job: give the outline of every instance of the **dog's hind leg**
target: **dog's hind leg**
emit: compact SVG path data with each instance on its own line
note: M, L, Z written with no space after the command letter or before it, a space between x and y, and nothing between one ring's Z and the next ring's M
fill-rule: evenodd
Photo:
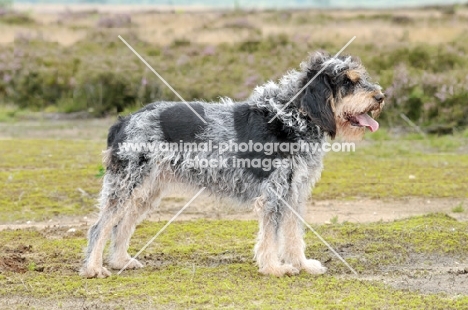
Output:
M259 272L266 275L282 276L286 274L291 275L299 273L299 270L290 264L282 264L278 255L279 248L278 231L278 226L282 216L277 207L272 205L277 203L268 200L263 197L259 197L255 203L255 208L259 216L259 225L260 227L258 235L257 243L254 250L257 263L259 267Z
M80 271L80 275L89 278L105 278L111 274L103 265L103 250L111 232L113 226L122 218L123 212L123 206L116 201L109 201L101 210L98 221L91 227L88 233L88 245L84 265Z
M161 191L157 188L152 188L152 184L148 181L141 186L136 194L131 207L126 213L122 219L117 225L113 227L111 240L111 244L109 260L109 264L112 269L121 269L126 266L126 269L134 269L144 267L138 260L134 259L129 263L132 258L127 252L130 240L134 232L136 227L146 216L153 206L159 204L161 197Z
M90 229L88 233L88 246L86 251L84 265L80 271L80 275L89 278L104 278L110 276L110 272L103 266L103 253L105 245L111 233L113 227L119 223L131 203L131 191L119 188L118 184L128 184L128 180L122 180L116 175L107 173L104 177L104 183L100 199L100 211L98 220ZM134 187L131 184L127 189Z

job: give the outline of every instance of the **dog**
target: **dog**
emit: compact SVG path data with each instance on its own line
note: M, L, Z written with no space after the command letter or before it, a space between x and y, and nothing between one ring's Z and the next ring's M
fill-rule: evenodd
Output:
M321 174L324 151L318 147L314 152L281 148L283 144L302 143L321 145L337 135L346 140L359 140L367 129L375 132L380 125L374 120L380 113L384 105L384 95L379 84L373 83L359 59L351 56L332 57L324 52L316 52L300 65L300 69L288 72L277 83L269 82L256 88L247 100L238 102L223 97L219 103L193 102L158 102L150 104L133 114L121 118L110 128L103 160L106 169L99 201L100 214L97 222L89 229L86 256L80 275L88 278L109 276L110 272L103 265L103 251L107 240L111 237L109 265L112 269L144 267L139 261L131 258L127 251L130 239L137 225L153 207L159 203L169 185L183 184L193 188L202 187L215 196L231 198L243 204L252 204L259 217L259 230L254 256L261 274L277 276L298 274L302 270L312 274L323 274L327 269L319 261L306 258L302 223L297 215L304 214L304 203ZM224 144L224 148L202 149L150 149L149 145L158 146L168 143L174 146L190 143L207 144L214 145ZM256 146L276 145L281 147L268 152L256 152L248 144ZM214 161L222 156L223 165L198 166L194 160ZM257 163L274 162L269 171ZM128 149L128 145L143 145L149 147ZM243 160L245 165L236 165L237 160Z

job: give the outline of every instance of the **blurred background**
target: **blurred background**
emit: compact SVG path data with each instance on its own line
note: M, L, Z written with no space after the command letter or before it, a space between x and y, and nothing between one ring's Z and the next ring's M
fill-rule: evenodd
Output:
M240 100L246 98L255 86L278 78L288 70L294 68L312 51L325 50L334 55L352 36L358 36L345 52L360 57L373 78L382 85L387 95L387 107L380 122L393 130L413 130L417 126L426 133L448 134L465 131L468 121L468 5L462 1L397 0L393 1L296 0L292 1L203 1L173 0L121 1L117 0L63 1L18 1L0 0L0 121L7 122L26 119L89 118L128 113L156 100L177 100L176 96L116 37L121 34L186 100L201 99L209 101L228 96Z

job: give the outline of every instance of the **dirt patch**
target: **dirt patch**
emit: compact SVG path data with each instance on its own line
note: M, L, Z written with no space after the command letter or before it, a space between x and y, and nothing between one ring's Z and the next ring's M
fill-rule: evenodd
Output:
M10 296L0 298L0 309L54 309L79 309L88 310L97 309L101 310L110 309L150 309L154 307L154 304L149 302L142 303L126 302L103 301L94 299L80 298L69 298L60 301L43 298L32 298L28 296Z
M33 246L29 245L20 245L14 249L7 248L3 249L0 258L0 273L6 271L18 273L25 273L28 269L28 262L24 254L31 252Z
M221 265L231 264L238 263L244 263L251 260L251 258L249 259L240 255L239 255L232 253L223 253L223 254L208 256L205 262L206 265L210 267L217 267Z
M14 253L12 254L3 255L0 259L0 272L8 271L18 273L23 273L27 271L26 261L25 257L22 256Z
M466 294L468 293L468 274L459 274L458 271L453 271L451 268L449 271L429 270L425 270L425 276L419 276L412 274L405 275L392 280L384 280L383 282L390 285L395 288L400 289L408 289L425 293L445 293L449 295Z
M434 293L444 293L450 295L468 294L468 262L460 260L448 255L422 255L412 254L405 265L393 266L387 266L382 269L383 273L379 275L365 277L365 279L382 282L397 289L405 289L422 292L427 294Z
M0 273L5 271L9 271L19 273L23 273L27 271L27 264L26 259L23 255L15 253L9 253L11 254L7 254L0 256Z
M86 232L89 226L84 223L79 224L81 225L59 225L47 226L41 230L41 234L48 239L65 239L73 237L73 238L80 237L86 237Z
M448 214L458 220L464 221L468 220L468 215L466 212L458 213L453 213L451 209L460 204L464 204L465 199L447 198L439 198L435 199L427 198L408 198L404 199L386 199L382 200L372 199L358 199L349 201L326 200L313 202L308 206L306 219L312 223L328 223L330 220L340 222L364 223L382 221L386 222L431 213L443 213Z
M309 223L318 224L328 224L332 222L343 223L341 222L364 223L383 221L391 221L431 213L445 213L461 221L468 221L468 212L453 213L452 208L460 204L466 205L465 199L447 198L441 199L409 198L403 199L376 200L372 199L358 199L350 201L328 200L315 201L310 200L307 205L305 218ZM257 220L256 214L250 209L233 207L228 201L221 201L205 196L197 198L177 219L179 221L201 219L253 220ZM92 225L96 220L97 213L86 216L58 217L48 221L4 224L0 225L0 231L6 229L23 229L33 227L40 229L44 229L49 238L60 237L72 233L80 233L81 229ZM190 194L185 196L169 197L164 199L160 206L149 215L148 220L154 222L170 220L191 198Z

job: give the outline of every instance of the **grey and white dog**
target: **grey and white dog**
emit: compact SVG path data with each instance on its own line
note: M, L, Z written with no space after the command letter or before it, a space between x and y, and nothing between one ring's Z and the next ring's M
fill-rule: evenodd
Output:
M314 152L281 148L265 153L266 145L300 143L322 145L328 137L334 138L337 134L348 140L360 139L367 128L374 132L379 126L374 119L383 109L384 99L381 87L373 83L359 60L350 56L330 57L327 53L317 52L301 64L300 71L291 71L282 77L278 83L270 82L256 88L246 101L236 102L226 98L219 103L189 102L191 109L183 102L158 102L150 104L133 114L119 119L110 129L103 161L106 168L99 204L100 210L99 218L89 231L87 252L81 275L88 278L109 276L110 272L103 265L103 251L107 240L111 237L109 266L114 269L143 267L140 262L131 258L127 251L130 239L136 226L161 199L170 184L183 184L193 188L204 187L216 196L232 198L242 203L252 203L259 216L259 230L257 243L254 250L260 273L278 276L297 274L301 270L314 274L322 274L327 270L319 261L305 258L302 223L290 208L300 214L304 213L304 203L321 174L323 151L319 146ZM162 150L159 146L166 143L178 145L208 143L212 145L226 145L229 140L229 148L194 149L174 148ZM222 156L222 164L205 166L194 164L196 160L219 161ZM250 144L264 146L263 152L244 147ZM274 163L268 169L252 163ZM141 144L149 147L127 147ZM235 164L241 159L245 165ZM303 91L298 92L312 80Z

